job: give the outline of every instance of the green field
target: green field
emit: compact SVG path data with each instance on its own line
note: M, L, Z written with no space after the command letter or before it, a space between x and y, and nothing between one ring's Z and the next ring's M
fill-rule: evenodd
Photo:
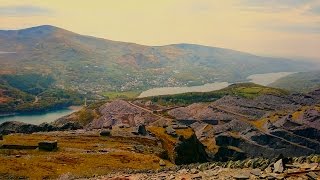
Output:
M141 91L129 91L121 92L111 91L107 91L109 92L104 92L103 95L104 96L110 100L119 99L130 99L138 97L140 95Z

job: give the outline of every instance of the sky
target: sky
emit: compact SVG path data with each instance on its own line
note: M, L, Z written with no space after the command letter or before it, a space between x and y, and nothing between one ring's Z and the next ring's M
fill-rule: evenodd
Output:
M189 43L228 48L262 55L296 58L308 58L320 61L320 0L22 0L0 0L0 29L19 29L34 26L48 24L63 28L81 34L89 35L118 41L133 42L146 45L162 45L180 43Z

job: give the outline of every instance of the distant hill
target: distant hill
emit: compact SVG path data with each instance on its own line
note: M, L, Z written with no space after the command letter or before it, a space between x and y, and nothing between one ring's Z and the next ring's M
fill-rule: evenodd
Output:
M288 76L282 78L271 84L270 85L270 86L275 87L286 89L295 92L309 92L313 90L318 89L320 88L320 71L313 71L309 72L303 72L292 74Z
M101 93L107 91L121 91L144 90L152 87L175 86L187 86L196 85L219 81L226 81L230 82L245 81L247 76L258 73L264 73L286 71L298 71L302 69L310 69L312 65L284 59L263 57L227 49L189 44L177 44L162 46L147 46L130 43L120 42L87 36L80 35L54 26L45 25L21 30L14 30L0 31L0 74L15 74L38 73L52 76L55 81L55 85L61 88L70 88L84 93L88 92Z
M225 96L231 95L251 99L263 95L279 95L279 96L288 94L288 92L284 90L276 88L268 87L252 83L240 83L236 84L233 84L223 89L209 92L194 92L171 95L167 95L150 97L142 98L145 100L150 100L153 102L164 105L173 105L171 104L180 105L188 105L193 103L204 102L211 102L221 98Z
M53 79L49 76L41 76L37 74L26 74L24 75L0 75L0 115L4 114L19 113L28 113L43 112L58 109L65 108L71 105L79 105L83 103L84 97L77 92L69 90L57 88L53 87Z

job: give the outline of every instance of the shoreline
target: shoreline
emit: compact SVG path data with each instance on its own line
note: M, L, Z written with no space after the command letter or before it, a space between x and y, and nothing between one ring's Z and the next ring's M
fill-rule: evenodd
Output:
M16 112L10 113L0 114L0 119L14 116L32 115L41 115L49 113L61 111L66 110L70 110L77 111L83 108L83 106L68 106L70 107L56 108L42 111L38 111L22 112Z

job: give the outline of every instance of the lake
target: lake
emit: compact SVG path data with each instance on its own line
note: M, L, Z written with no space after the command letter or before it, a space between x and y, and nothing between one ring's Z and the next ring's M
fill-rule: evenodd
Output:
M230 83L226 82L214 82L216 83L211 83L200 86L182 87L169 87L155 88L147 90L141 93L138 98L139 98L162 95L168 95L184 93L191 92L208 92L222 89L230 85ZM295 72L277 72L279 73L274 73L256 74L248 76L247 79L251 82L265 86L276 81L277 80L281 78L294 73Z
M276 81L281 78L289 75L294 73L296 72L279 72L277 73L272 73L260 74L256 74L248 76L247 79L254 83L266 86Z
M20 114L9 116L4 116L0 117L0 124L4 122L11 121L16 121L23 122L31 124L35 124L38 125L45 122L52 122L57 119L70 114L79 110L80 110L81 107L74 107L65 109L38 114Z
M156 88L150 89L141 93L138 98L149 97L149 96L166 95L177 94L189 92L207 92L221 89L226 87L230 85L228 82L214 82L216 83L211 83L200 86L181 87L168 87Z

